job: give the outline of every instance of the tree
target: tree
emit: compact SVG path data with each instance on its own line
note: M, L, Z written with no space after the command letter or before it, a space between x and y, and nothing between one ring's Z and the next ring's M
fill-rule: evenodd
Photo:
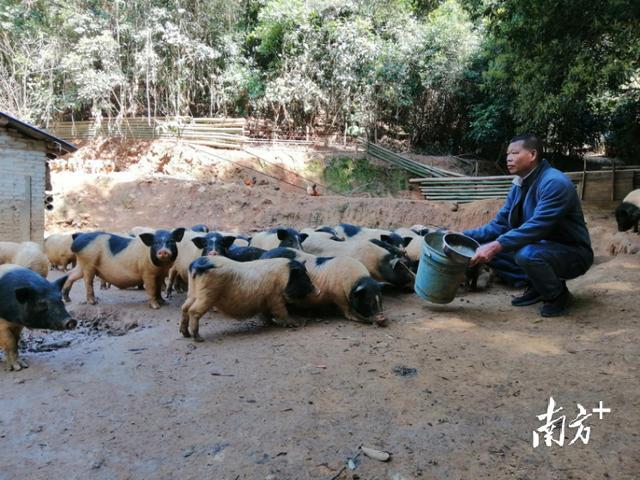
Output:
M485 40L484 51L489 61L482 78L483 101L473 106L473 138L501 142L501 137L487 138L487 120L498 127L493 129L496 135L510 135L518 131L533 131L545 138L552 151L562 154L579 154L586 145L597 145L607 127L607 117L594 108L594 102L600 96L620 89L637 69L640 51L638 3L630 0L610 0L598 2L579 0L560 2L549 0L524 1L495 2L484 12L489 34ZM512 130L504 132L499 126Z

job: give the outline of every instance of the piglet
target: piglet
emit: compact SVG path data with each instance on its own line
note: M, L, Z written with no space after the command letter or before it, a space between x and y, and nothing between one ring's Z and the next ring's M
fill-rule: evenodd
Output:
M280 258L245 262L238 262L222 256L203 256L195 260L189 268L189 283L188 296L182 307L182 316L180 324L180 332L186 337L192 337L196 341L202 341L199 332L199 319L212 308L216 307L223 315L238 319L242 319L261 314L283 326L296 325L288 318L287 304L297 302L311 294L318 294L301 262Z
M71 245L73 241L73 234L67 233L56 233L48 236L44 242L44 251L50 263L53 268L59 268L66 272L68 265L75 266L76 262L75 255L71 250Z
M640 221L640 188L632 191L624 198L622 202L617 208L615 212L616 219L619 231L626 231L633 228L633 232L638 233L638 228Z
M193 242L198 248L202 249L202 255L221 255L236 261L243 262L251 261L259 259L266 251L266 250L252 246L235 246L236 236L225 235L215 232L210 232L204 237L198 238L194 238Z
M0 264L12 264L22 266L40 274L44 278L46 278L49 270L49 260L38 243L28 241L23 243L7 242L0 242Z
M261 258L287 258L298 261L304 264L314 285L318 290L318 295L305 297L301 302L302 306L314 307L318 305L335 305L342 312L346 319L384 325L386 321L382 309L382 302L381 283L371 278L367 269L360 261L350 257L320 257L301 251L289 248L280 247L266 252Z
M86 289L87 303L96 304L93 286L93 280L96 275L119 288L129 288L143 284L149 299L149 307L156 309L166 302L162 299L161 292L164 281L178 254L177 242L181 240L185 232L185 228L178 228L170 232L166 230L157 230L153 233L141 233L135 238L125 237L103 232L95 232L82 234L73 239L72 250L77 256L77 265L70 274L63 288L64 301L70 301L69 292L74 282L83 277Z
M258 233L251 238L250 246L267 250L279 247L287 247L302 250L301 243L309 236L305 233L301 233L294 229L289 227L276 227L264 232Z
M71 329L75 328L76 322L67 311L62 300L60 291L67 277L63 277L52 283L47 281L40 275L26 268L12 264L0 265L0 347L5 351L8 370L20 370L28 366L26 362L18 356L18 344L23 327L58 330Z

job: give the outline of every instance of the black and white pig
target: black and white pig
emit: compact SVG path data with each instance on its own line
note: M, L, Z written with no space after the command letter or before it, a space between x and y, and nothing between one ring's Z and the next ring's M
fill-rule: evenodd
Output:
M417 273L420 257L422 253L423 243L423 239L426 234L436 231L442 230L440 227L419 225L414 225L409 228L399 228L394 231L395 234L405 239L410 238L411 240L406 244L405 249L407 257L412 261L412 270Z
M304 266L300 262L279 258L246 262L239 262L220 256L207 256L196 259L189 268L189 287L187 300L183 303L180 331L184 337L193 337L195 341L202 341L199 332L199 319L213 307L224 315L238 319L244 319L259 314L265 315L278 324L285 326L297 325L289 319L286 304L300 301L309 295L317 293Z
M252 246L235 246L236 237L229 235L223 235L217 232L211 232L204 237L197 237L192 240L195 245L202 250L202 256L213 255L221 255L236 261L243 262L251 261L259 259L266 250Z
M325 241L336 242L340 242L344 243L345 241L343 238L335 236L328 232L316 232L314 231L306 234L307 235L302 244L302 250L306 251L309 253L315 254L317 252L309 251L308 248L312 248L317 245L324 245Z
M622 202L617 208L615 212L616 219L619 231L626 231L632 228L635 233L639 232L638 228L640 220L640 189L636 189L631 192L624 198Z
M135 237L143 233L155 233L156 229L151 227L143 226L134 226L129 232L129 236L134 237Z
M182 239L178 244L178 255L168 275L168 281L166 289L167 298L172 298L174 287L178 290L188 283L188 267L198 257L213 254L219 254L240 261L246 261L258 259L264 250L248 247L248 242L243 238L238 238L230 234L215 231L204 234L191 230L186 231ZM226 251L232 251L231 255L227 255Z
M198 224L191 227L190 228L191 231L203 233L208 233L210 230L208 226L204 224Z
M387 282L395 286L412 287L415 276L411 270L411 262L403 251L387 243L377 239L339 242L320 237L307 238L303 243L303 248L306 252L325 257L351 257L361 262L367 269L372 277L378 281Z
M495 278L495 273L492 268L485 264L478 264L472 267L467 267L465 271L465 275L464 288L468 291L479 291L487 289L492 285Z
M190 264L197 258L206 254L202 252L202 248L195 245L193 241L196 238L204 238L203 233L191 230L186 230L181 240L176 244L178 253L173 265L169 271L166 289L166 294L167 298L171 298L175 287L178 291L186 291L188 282L188 269ZM218 235L215 231L204 234L206 237Z
M357 260L349 257L320 257L291 248L278 247L265 253L261 258L287 258L298 261L304 264L314 285L319 291L319 295L306 297L301 303L302 306L335 305L348 320L361 321L383 325L385 320L382 308L382 296L380 283L373 279L364 265Z
M54 282L49 282L40 275L26 268L11 264L0 265L0 347L5 353L5 358L8 370L20 370L28 366L26 362L18 356L18 344L22 328L62 330L75 328L76 322L66 310L60 292L67 277L62 277Z
M156 309L165 302L162 298L161 292L164 281L178 254L177 242L181 240L186 230L182 227L170 232L166 230L158 230L153 233L141 233L135 238L125 237L103 232L84 233L73 239L72 250L77 256L77 265L70 274L63 288L63 295L66 301L70 301L68 294L74 282L83 277L86 289L87 303L96 304L93 286L93 280L96 275L119 288L128 288L143 284L149 299L149 307Z
M279 247L288 247L302 250L301 243L307 238L307 234L303 234L292 228L276 227L264 232L256 233L251 239L250 246L260 248L266 251Z
M317 236L329 238L335 241L344 241L344 238L339 236L334 228L329 226L322 226L315 228L304 228L299 232L308 236Z
M389 230L369 228L350 224L343 223L336 226L335 231L337 232L337 236L344 238L347 242L352 241L371 240L373 239L382 241L402 250L408 245L411 240L411 237L403 237Z
M420 258L422 252L423 236L412 229L403 228L399 228L394 231L395 234L404 238L410 238L410 241L406 244L405 248L406 256L410 259L412 271L417 272Z
M222 231L217 231L220 235L225 236L231 236L235 237L235 242L234 240L233 246L240 247L245 247L250 245L251 237L242 234Z

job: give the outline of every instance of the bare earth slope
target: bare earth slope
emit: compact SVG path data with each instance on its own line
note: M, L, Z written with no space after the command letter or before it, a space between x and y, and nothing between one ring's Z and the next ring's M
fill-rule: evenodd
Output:
M204 223L213 228L249 233L279 225L286 225L300 228L325 224L333 225L344 222L384 228L394 228L416 224L442 225L454 230L476 227L491 220L503 202L498 200L484 200L453 207L453 203L439 203L408 199L331 196L310 197L299 189L267 178L250 188L243 183L244 174L234 173L228 178L220 178L206 181L182 179L161 175L148 175L141 177L131 172L118 172L107 175L93 175L65 172L54 175L55 209L46 216L47 232L103 229L112 232L125 232L136 226L144 226L170 228ZM617 233L613 205L607 209L587 207L585 211L596 255L609 255L640 252L640 236L630 232Z

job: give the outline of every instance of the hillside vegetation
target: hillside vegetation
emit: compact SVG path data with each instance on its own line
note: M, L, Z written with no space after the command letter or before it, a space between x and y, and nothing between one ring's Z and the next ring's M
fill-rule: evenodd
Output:
M632 158L640 142L640 4L634 0L575 1L535 0L496 1L480 0L214 0L206 2L145 0L133 2L95 0L58 2L6 0L0 7L0 108L44 127L56 119L95 120L150 115L247 116L270 119L284 131L368 135L375 139L385 135L407 140L415 147L431 153L475 152L493 161L511 136L524 130L535 131L545 139L551 154L567 157L606 145L612 154Z

